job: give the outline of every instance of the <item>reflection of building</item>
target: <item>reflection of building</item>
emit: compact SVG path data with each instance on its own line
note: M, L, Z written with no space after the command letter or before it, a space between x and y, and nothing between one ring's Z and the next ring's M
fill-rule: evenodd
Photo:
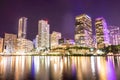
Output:
M17 46L18 50L16 51L21 52L30 52L33 48L33 42L27 39L20 38L22 39L17 39L17 43L18 41Z
M110 35L110 44L112 45L116 45L120 44L120 28L115 26L111 26L109 27Z
M74 19L76 20L75 27L75 41L76 45L84 47L91 47L92 41L92 26L91 19L88 15L84 14L78 16Z
M26 34L27 24L27 18L25 17L23 17L19 19L18 34L18 38L26 38Z
M0 38L0 52L3 52L3 38Z
M104 18L98 18L95 20L96 34L97 48L102 48L109 45L109 38L107 26L106 22Z
M43 20L39 20L38 27L38 33L36 41L37 39L36 43L37 41L37 50L40 51L42 49L49 49L50 46L49 41L49 25L47 21Z
M54 48L58 46L59 44L59 39L61 39L61 33L53 31L51 35L51 48Z
M5 33L5 36L4 39L5 37L4 42L4 52L8 53L12 53L16 52L17 44L17 35L13 34L11 34Z

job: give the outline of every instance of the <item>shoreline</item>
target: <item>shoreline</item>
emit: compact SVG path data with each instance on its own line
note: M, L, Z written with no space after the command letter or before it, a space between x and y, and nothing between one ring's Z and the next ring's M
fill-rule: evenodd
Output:
M90 54L82 55L84 54L70 54L72 55L64 54L66 55L58 54L48 54L44 55L38 54L24 55L1 55L0 53L0 56L120 56L120 54L115 55L117 54L111 55L102 54L100 55L101 54L96 55Z

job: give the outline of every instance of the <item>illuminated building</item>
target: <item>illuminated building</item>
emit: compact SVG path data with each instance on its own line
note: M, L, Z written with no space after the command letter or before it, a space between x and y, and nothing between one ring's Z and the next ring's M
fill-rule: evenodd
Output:
M18 37L17 42L18 42L17 45L17 52L22 52L20 53L29 52L34 48L33 46L33 42L30 40L22 38L20 40Z
M26 34L27 26L27 18L26 17L22 17L19 19L18 32L18 38L26 38Z
M75 46L75 44L74 40L70 39L61 38L60 40L59 38L59 45L56 47L61 48L65 48Z
M109 33L108 35L109 32L107 26L107 24L104 18L98 18L95 20L96 34L97 48L103 48L109 45Z
M35 42L35 48L38 48L38 35L36 35Z
M92 24L91 19L88 15L84 14L80 14L82 15L76 16L75 21L76 21L75 26L75 41L76 45L84 47L91 47L92 41Z
M59 44L59 39L61 39L61 34L62 33L58 32L53 31L51 35L51 48L54 48L58 46Z
M12 53L16 52L17 46L17 35L13 34L5 33L4 42L4 52L8 53Z
M0 38L0 52L3 52L3 38Z
M111 26L109 27L110 37L110 44L113 45L119 45L120 43L120 28L115 26Z
M49 49L50 45L49 41L50 43L49 39L50 41L49 37L50 39L49 35L50 37L49 30L49 25L47 21L43 20L39 20L38 25L38 33L36 41L37 39L36 43L37 41L37 49L38 51L42 50L46 50Z

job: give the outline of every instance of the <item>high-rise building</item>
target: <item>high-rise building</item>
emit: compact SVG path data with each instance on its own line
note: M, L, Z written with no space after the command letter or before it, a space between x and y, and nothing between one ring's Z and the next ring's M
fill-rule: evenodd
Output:
M13 34L5 33L4 42L4 52L9 53L15 53L17 48L17 35Z
M19 19L18 30L18 38L26 38L26 34L27 26L27 18L26 17L22 17Z
M98 18L95 20L96 34L97 48L100 49L98 48L103 48L109 45L110 44L109 41L109 33L108 35L109 32L107 26L107 24L104 18L100 17L102 18Z
M50 45L49 41L50 42L49 26L48 21L43 20L39 20L38 25L38 35L36 37L37 42L36 40L37 44L37 50L39 51L45 49L43 50L48 49L49 49Z
M59 32L53 31L51 35L51 48L54 48L58 46L59 44L59 39L61 39L61 33Z
M76 45L84 47L93 47L91 46L92 42L92 23L91 19L88 15L84 14L80 14L82 15L76 16L75 21L76 21L75 24L75 41Z
M109 30L110 38L110 44L113 45L119 45L120 43L120 28L116 26L109 26Z
M0 38L0 52L3 52L3 38Z

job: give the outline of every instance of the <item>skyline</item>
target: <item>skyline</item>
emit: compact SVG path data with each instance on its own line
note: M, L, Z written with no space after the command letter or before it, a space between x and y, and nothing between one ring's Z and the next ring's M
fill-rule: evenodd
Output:
M92 19L94 23L95 18L102 17L102 16L106 19L108 26L114 25L119 27L120 25L119 20L120 22L120 18L119 16L120 12L118 8L120 7L119 4L120 1L115 0L113 5L113 0L109 1L108 0L104 1L105 0L98 1L94 0L90 1L84 0L78 1L80 0L62 0L58 1L54 0L40 0L42 1L37 0L33 1L34 0L25 0L17 1L11 0L13 1L3 0L5 1L0 1L0 6L1 4L0 11L1 9L0 22L0 37L4 37L3 36L5 32L9 33L13 33L17 34L18 30L18 22L19 18L24 16L28 18L27 34L27 38L30 39L34 39L36 34L38 33L38 20L43 19L47 19L49 24L50 24L50 34L52 31L56 31L61 32L63 37L68 38L74 38L74 30L75 24L74 26L75 20L75 16L79 15L84 13L89 15ZM68 29L69 27L69 31ZM93 25L94 27L94 24Z

